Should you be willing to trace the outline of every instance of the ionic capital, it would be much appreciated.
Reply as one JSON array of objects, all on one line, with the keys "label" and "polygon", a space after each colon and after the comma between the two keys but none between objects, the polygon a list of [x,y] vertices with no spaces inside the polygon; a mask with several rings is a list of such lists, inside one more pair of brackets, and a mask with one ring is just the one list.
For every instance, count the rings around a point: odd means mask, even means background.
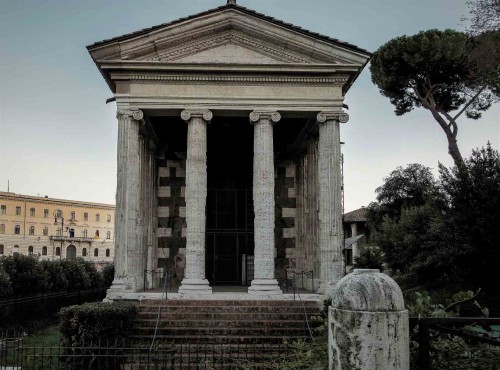
[{"label": "ionic capital", "polygon": [[346,123],[349,119],[349,115],[346,113],[342,111],[324,111],[317,114],[317,122],[320,123],[324,123],[324,122],[333,120],[342,123]]},{"label": "ionic capital", "polygon": [[119,119],[129,117],[133,118],[134,120],[141,121],[144,117],[143,111],[141,110],[117,110],[117,119]]},{"label": "ionic capital", "polygon": [[250,113],[249,118],[251,123],[259,123],[260,121],[267,120],[276,123],[280,121],[281,117],[280,113],[273,111],[254,111]]},{"label": "ionic capital", "polygon": [[185,121],[189,121],[193,118],[199,117],[204,119],[207,123],[211,121],[213,117],[213,113],[209,110],[183,110],[181,113],[181,118]]}]

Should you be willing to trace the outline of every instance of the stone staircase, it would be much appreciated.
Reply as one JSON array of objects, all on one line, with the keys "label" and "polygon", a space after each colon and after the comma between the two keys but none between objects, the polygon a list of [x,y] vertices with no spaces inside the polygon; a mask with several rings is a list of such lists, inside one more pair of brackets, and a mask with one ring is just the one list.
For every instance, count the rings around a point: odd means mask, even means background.
[{"label": "stone staircase", "polygon": [[290,350],[290,343],[296,340],[309,338],[309,332],[305,319],[306,315],[311,329],[318,323],[310,317],[320,315],[322,306],[314,301],[254,300],[143,300],[140,304],[133,340],[144,346],[150,346],[154,336],[158,314],[158,308],[161,304],[160,319],[155,339],[155,345],[164,348],[168,346],[176,349],[176,368],[188,369],[221,368],[234,368],[230,366],[215,366],[224,362],[231,363],[240,361],[253,362],[282,357]]}]

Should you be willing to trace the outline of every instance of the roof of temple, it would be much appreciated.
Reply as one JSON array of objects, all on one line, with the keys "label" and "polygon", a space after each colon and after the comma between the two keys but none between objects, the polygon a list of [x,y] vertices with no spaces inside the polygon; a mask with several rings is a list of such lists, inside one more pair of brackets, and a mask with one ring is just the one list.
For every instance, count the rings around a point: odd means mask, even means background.
[{"label": "roof of temple", "polygon": [[186,17],[180,18],[176,20],[127,34],[93,43],[86,47],[91,48],[96,47],[111,42],[122,41],[143,35],[167,26],[171,26],[179,23],[187,21],[231,8],[235,9],[241,12],[270,22],[292,30],[312,37],[337,44],[359,52],[370,54],[370,52],[366,50],[349,43],[304,29],[300,27],[277,19],[236,4],[228,3],[228,4],[202,12]]}]

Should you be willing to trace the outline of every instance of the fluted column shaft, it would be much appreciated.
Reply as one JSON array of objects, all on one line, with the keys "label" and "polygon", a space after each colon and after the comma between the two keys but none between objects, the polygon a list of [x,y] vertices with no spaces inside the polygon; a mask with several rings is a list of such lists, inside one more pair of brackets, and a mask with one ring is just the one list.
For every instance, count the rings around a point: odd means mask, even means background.
[{"label": "fluted column shaft", "polygon": [[117,114],[118,124],[117,169],[117,183],[115,229],[115,277],[111,290],[137,290],[142,289],[144,264],[143,251],[141,247],[140,210],[141,188],[141,166],[140,162],[141,152],[139,133],[140,122],[144,119],[142,111],[125,111],[119,110]]},{"label": "fluted column shaft", "polygon": [[180,116],[188,123],[186,173],[186,190],[185,194],[186,204],[186,261],[185,276],[179,289],[179,293],[186,294],[211,294],[211,289],[205,275],[205,239],[206,217],[207,177],[207,164],[206,160],[207,144],[207,124],[212,118],[212,113],[208,111],[194,111],[184,110]]},{"label": "fluted column shaft", "polygon": [[279,121],[281,117],[278,112],[252,112],[249,119],[254,125],[253,197],[255,218],[254,223],[254,238],[255,242],[254,257],[254,278],[249,289],[249,293],[260,294],[280,294],[281,291],[275,278],[274,257],[275,200],[274,195],[274,158],[273,135],[273,124]]},{"label": "fluted column shaft", "polygon": [[319,238],[320,260],[320,277],[322,281],[320,291],[327,294],[339,280],[343,277],[344,265],[341,251],[343,234],[341,221],[342,217],[342,193],[340,131],[339,122],[346,123],[349,116],[341,111],[332,112],[322,112],[317,115],[317,121],[319,125],[319,143],[318,147],[319,155],[318,161],[319,189]]}]

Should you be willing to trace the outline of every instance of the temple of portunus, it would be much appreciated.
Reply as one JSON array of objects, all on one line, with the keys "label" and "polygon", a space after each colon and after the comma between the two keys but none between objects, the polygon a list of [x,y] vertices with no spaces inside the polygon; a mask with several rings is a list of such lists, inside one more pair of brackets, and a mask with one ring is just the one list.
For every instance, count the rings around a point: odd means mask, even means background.
[{"label": "temple of portunus", "polygon": [[282,294],[281,283],[286,277],[286,270],[315,271],[316,289],[326,293],[343,275],[342,240],[342,191],[340,129],[349,119],[343,107],[344,97],[369,59],[370,53],[353,45],[311,32],[253,11],[229,1],[227,5],[188,17],[90,45],[87,49],[116,99],[118,127],[115,278],[108,295],[111,299],[147,289],[159,289],[161,272],[172,268],[180,296],[207,297],[217,285],[247,287],[249,296],[276,297]]}]

